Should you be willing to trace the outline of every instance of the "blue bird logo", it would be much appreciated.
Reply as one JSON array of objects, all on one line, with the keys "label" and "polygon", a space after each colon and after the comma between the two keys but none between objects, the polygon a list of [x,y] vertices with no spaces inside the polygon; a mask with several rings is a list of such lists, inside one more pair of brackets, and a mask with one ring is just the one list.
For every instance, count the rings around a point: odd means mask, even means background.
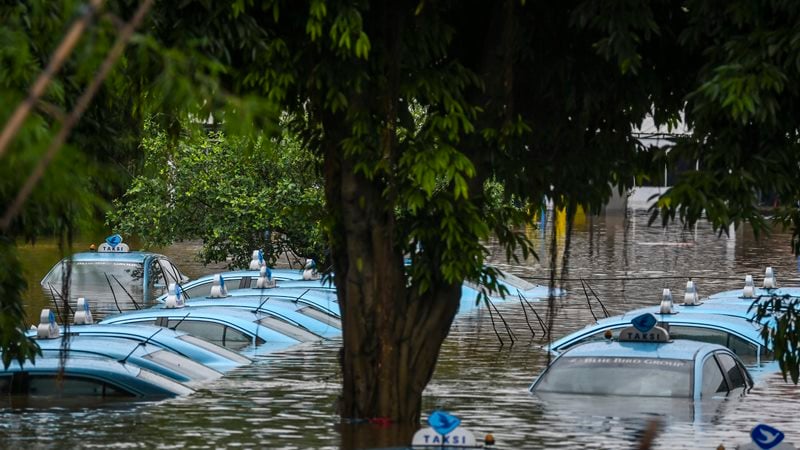
[{"label": "blue bird logo", "polygon": [[119,234],[115,234],[106,238],[106,243],[113,248],[120,244],[122,242],[122,238]]},{"label": "blue bird logo", "polygon": [[768,450],[774,448],[782,442],[785,436],[784,433],[770,426],[763,424],[758,424],[751,432],[751,437],[754,443],[760,448],[764,450]]},{"label": "blue bird logo", "polygon": [[429,424],[438,434],[445,435],[451,432],[460,425],[460,419],[443,411],[435,411],[429,415],[428,422]]},{"label": "blue bird logo", "polygon": [[648,331],[656,325],[657,321],[656,317],[653,314],[647,313],[636,317],[631,321],[632,325],[639,331],[643,333]]}]

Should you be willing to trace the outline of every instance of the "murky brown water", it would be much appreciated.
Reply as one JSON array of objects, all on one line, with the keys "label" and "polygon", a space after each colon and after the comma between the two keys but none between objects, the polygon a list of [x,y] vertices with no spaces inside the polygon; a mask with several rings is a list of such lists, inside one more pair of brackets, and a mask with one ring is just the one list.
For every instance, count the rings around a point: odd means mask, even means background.
[{"label": "murky brown water", "polygon": [[[100,447],[137,448],[355,448],[381,444],[395,431],[372,426],[342,427],[334,409],[339,386],[336,343],[304,346],[276,354],[232,373],[193,396],[156,403],[109,407],[100,409],[0,411],[0,446],[42,448]],[[509,301],[498,306],[518,339],[512,347],[503,329],[504,347],[499,344],[486,311],[469,313],[458,318],[444,347],[434,379],[425,392],[425,412],[440,407],[461,417],[465,425],[479,434],[493,432],[501,448],[632,448],[650,416],[638,413],[640,404],[619,405],[609,413],[589,412],[603,407],[587,397],[578,401],[543,399],[528,394],[529,381],[548,363],[539,326],[533,325],[538,335],[533,338],[518,301]],[[693,230],[648,228],[646,215],[640,214],[629,220],[609,217],[577,223],[573,237],[568,278],[587,280],[613,315],[638,306],[657,304],[664,286],[681,296],[687,277],[694,276],[702,294],[740,287],[746,272],[760,279],[765,265],[774,265],[780,283],[800,285],[797,259],[791,255],[788,235],[778,233],[757,243],[748,231],[739,231],[733,239],[719,238],[703,223]],[[800,389],[775,376],[759,384],[747,398],[713,403],[664,403],[664,429],[656,448],[714,449],[721,443],[730,448],[747,441],[749,430],[760,421],[782,428],[788,439],[800,444]],[[570,295],[560,300],[553,336],[557,338],[592,321],[580,283],[572,281],[566,285]],[[504,268],[520,275],[540,277],[547,276],[546,245],[550,238],[532,229],[530,235],[541,247],[542,261]],[[210,271],[193,262],[193,246],[183,245],[164,250],[191,276]],[[30,260],[40,260],[44,271],[58,259],[54,248],[38,246],[27,251]],[[32,269],[28,278],[37,284],[41,276]],[[506,261],[499,252],[492,257],[498,264]],[[545,313],[545,304],[536,304],[537,311]],[[595,314],[602,314],[594,302]],[[670,276],[678,279],[651,279]],[[33,312],[42,306],[30,305]]]}]

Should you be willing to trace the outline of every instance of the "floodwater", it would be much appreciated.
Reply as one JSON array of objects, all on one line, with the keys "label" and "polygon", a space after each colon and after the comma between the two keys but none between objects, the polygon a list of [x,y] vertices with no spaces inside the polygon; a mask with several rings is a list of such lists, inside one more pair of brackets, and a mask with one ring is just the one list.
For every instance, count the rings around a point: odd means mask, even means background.
[{"label": "floodwater", "polygon": [[[660,449],[714,449],[722,443],[727,449],[749,441],[749,432],[756,423],[768,423],[786,432],[787,440],[800,444],[800,389],[773,375],[760,382],[747,397],[697,404],[636,398],[610,406],[592,398],[552,399],[535,397],[526,391],[532,379],[546,366],[548,359],[543,347],[547,342],[537,321],[526,319],[519,301],[509,300],[497,306],[516,338],[514,345],[496,314],[494,318],[502,346],[486,310],[474,311],[458,317],[442,350],[438,368],[424,395],[424,412],[442,408],[462,418],[462,423],[479,436],[491,432],[500,448],[570,448],[614,449],[634,447],[649,419],[661,419],[662,431],[654,445]],[[271,355],[253,365],[235,371],[192,396],[159,402],[94,408],[0,411],[0,446],[40,448],[362,448],[402,444],[394,439],[405,431],[371,425],[341,425],[335,409],[340,380],[337,358],[338,343],[307,345]],[[778,283],[800,285],[798,261],[791,253],[789,235],[781,232],[756,242],[748,229],[739,230],[730,237],[718,236],[703,222],[694,229],[647,227],[647,214],[629,212],[627,216],[581,219],[576,222],[570,249],[566,287],[570,293],[558,301],[552,336],[556,338],[592,322],[592,314],[603,315],[599,304],[593,299],[590,311],[580,280],[584,278],[612,315],[637,307],[658,304],[663,287],[670,287],[678,300],[689,276],[695,279],[701,294],[742,287],[744,275],[750,273],[759,281],[767,264],[775,267]],[[507,266],[502,251],[493,246],[492,260],[516,275],[545,278],[549,273],[549,248],[551,225],[545,230],[530,228],[529,235],[539,249],[541,260]],[[199,267],[194,260],[196,247],[182,244],[163,251],[192,277],[212,270]],[[49,264],[59,259],[53,248],[45,252],[38,246],[27,250],[29,260],[46,259]],[[34,268],[32,262],[27,274],[34,289],[49,266]],[[42,307],[31,293],[29,314]],[[536,310],[544,319],[546,303],[535,303]],[[564,253],[562,236],[557,246],[559,257]],[[555,229],[564,228],[558,220]]]}]

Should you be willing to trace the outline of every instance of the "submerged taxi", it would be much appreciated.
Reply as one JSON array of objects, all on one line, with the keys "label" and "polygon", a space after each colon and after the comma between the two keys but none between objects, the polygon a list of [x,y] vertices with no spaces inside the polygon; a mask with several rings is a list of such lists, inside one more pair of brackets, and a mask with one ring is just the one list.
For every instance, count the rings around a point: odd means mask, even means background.
[{"label": "submerged taxi", "polygon": [[91,298],[95,303],[97,311],[101,316],[126,310],[137,309],[155,302],[155,299],[165,293],[169,283],[184,283],[189,280],[166,256],[149,252],[131,251],[118,234],[109,237],[93,251],[77,253],[63,259],[52,268],[40,283],[44,293],[58,307],[63,304],[64,277],[68,274],[70,278],[68,301],[71,309],[75,308],[77,299],[81,297]]},{"label": "submerged taxi", "polygon": [[229,349],[249,354],[258,354],[271,351],[281,350],[302,342],[323,341],[323,337],[289,322],[277,321],[270,317],[232,308],[216,307],[209,307],[195,308],[184,307],[174,308],[152,308],[124,313],[104,318],[100,324],[117,324],[154,325],[185,332]]},{"label": "submerged taxi", "polygon": [[670,289],[664,289],[662,302],[658,307],[637,309],[621,315],[605,318],[550,343],[547,348],[551,353],[558,354],[582,343],[619,338],[620,332],[630,326],[631,320],[644,314],[649,314],[656,318],[659,325],[667,329],[673,338],[718,344],[726,347],[751,365],[756,366],[773,359],[771,349],[765,347],[762,333],[764,326],[771,326],[774,321],[772,317],[764,319],[763,323],[755,323],[746,307],[737,307],[727,308],[711,303],[685,303],[681,305],[673,305]]},{"label": "submerged taxi", "polygon": [[628,322],[628,326],[620,332],[618,338],[578,345],[560,354],[546,370],[530,386],[530,392],[581,395],[662,397],[699,399],[719,396],[742,395],[754,385],[751,376],[738,356],[724,346],[702,342],[674,339],[666,329],[656,325],[657,319],[651,314],[643,314]]},{"label": "submerged taxi", "polygon": [[0,371],[0,405],[9,404],[13,406],[20,403],[27,405],[35,404],[35,400],[41,400],[43,405],[50,407],[60,403],[60,399],[76,398],[83,407],[87,401],[98,400],[134,400],[138,398],[157,399],[192,394],[193,390],[183,384],[133,364],[125,364],[108,357],[91,357],[69,354],[62,366],[60,354],[44,354],[36,358],[35,363],[27,362],[22,366],[14,360],[7,369]]},{"label": "submerged taxi", "polygon": [[[194,390],[176,379],[183,377],[187,379],[216,379],[220,374],[199,364],[184,358],[179,361],[178,366],[170,366],[161,363],[160,358],[152,358],[152,352],[145,349],[143,354],[133,355],[140,345],[128,344],[126,349],[121,348],[122,342],[113,340],[76,343],[76,348],[65,352],[61,347],[60,327],[56,323],[54,314],[46,308],[42,313],[40,322],[36,328],[36,338],[43,351],[34,361],[12,361],[9,366],[0,370],[0,405],[9,402],[13,405],[18,400],[30,405],[30,401],[42,400],[50,407],[60,399],[73,398],[103,400],[109,399],[122,400],[140,397],[159,398],[190,394]],[[192,377],[185,371],[178,375],[179,370],[189,370],[188,366],[178,367],[184,364],[190,365],[191,369],[200,368],[196,378]],[[148,365],[153,370],[137,365],[134,361]],[[128,354],[122,354],[127,349]]]},{"label": "submerged taxi", "polygon": [[752,275],[746,275],[745,279],[745,283],[742,289],[724,291],[709,295],[707,301],[712,302],[725,302],[723,303],[737,302],[751,304],[755,301],[766,298],[776,297],[791,298],[800,298],[800,287],[779,287],[775,273],[772,267],[766,267],[765,274],[761,287],[756,287],[754,283]]}]

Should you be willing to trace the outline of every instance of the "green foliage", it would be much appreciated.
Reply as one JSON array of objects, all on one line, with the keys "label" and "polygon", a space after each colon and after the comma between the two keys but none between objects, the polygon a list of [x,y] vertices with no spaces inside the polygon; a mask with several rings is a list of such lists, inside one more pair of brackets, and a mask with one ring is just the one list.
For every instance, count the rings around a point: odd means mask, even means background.
[{"label": "green foliage", "polygon": [[800,318],[800,299],[788,296],[774,296],[756,299],[750,309],[755,310],[756,316],[755,321],[774,320],[774,325],[763,327],[761,333],[765,345],[772,350],[783,374],[784,380],[787,380],[787,373],[795,385],[800,381],[800,335],[798,328],[798,322]]},{"label": "green foliage", "polygon": [[683,54],[702,56],[702,61],[696,64],[696,80],[683,94],[686,100],[686,122],[692,131],[691,135],[677,141],[668,155],[660,154],[657,162],[698,161],[700,171],[690,171],[677,179],[675,185],[659,202],[659,212],[665,221],[678,217],[691,224],[705,217],[721,232],[727,232],[728,225],[750,222],[757,233],[769,231],[770,223],[764,219],[757,204],[762,193],[778,198],[781,202],[775,223],[793,230],[793,250],[800,253],[800,216],[797,212],[798,186],[796,182],[799,155],[797,123],[800,112],[797,101],[800,76],[800,30],[795,26],[800,18],[800,5],[795,2],[758,2],[738,0],[730,2],[690,1],[686,3],[687,21],[679,36]]},{"label": "green foliage", "polygon": [[[45,175],[8,229],[0,231],[3,241],[0,252],[3,262],[1,329],[0,349],[6,364],[13,359],[21,360],[35,355],[36,346],[18,333],[24,322],[21,306],[21,293],[25,287],[19,275],[13,243],[21,240],[34,241],[41,236],[56,236],[66,239],[97,222],[112,198],[122,193],[129,180],[129,172],[137,167],[140,159],[136,150],[139,128],[132,109],[131,81],[115,71],[108,80],[62,150],[51,163]],[[104,18],[88,30],[23,125],[0,161],[0,204],[4,213],[42,157],[60,126],[58,119],[73,107],[75,100],[92,78],[116,33],[116,27]],[[59,1],[34,0],[23,2],[0,2],[0,103],[0,124],[5,125],[17,105],[24,100],[33,82],[44,69],[69,26],[82,12],[83,1]]]},{"label": "green foliage", "polygon": [[324,253],[320,224],[324,203],[314,157],[289,134],[270,140],[251,141],[226,137],[222,132],[192,133],[171,141],[164,132],[151,124],[147,127],[142,149],[145,155],[145,174],[135,177],[128,191],[108,214],[109,223],[116,231],[141,237],[145,245],[164,246],[180,240],[200,239],[204,242],[200,257],[206,262],[228,261],[231,267],[246,267],[253,249],[264,248],[266,257],[273,262],[284,251],[321,258]]},{"label": "green foliage", "polygon": [[24,323],[24,311],[22,305],[21,292],[24,288],[25,281],[22,275],[22,268],[13,242],[5,236],[0,236],[0,267],[4,267],[0,274],[0,307],[3,311],[0,315],[0,347],[2,351],[2,360],[4,368],[8,368],[9,364],[15,360],[22,364],[27,359],[33,360],[35,356],[42,354],[37,344],[31,339],[27,338]]},{"label": "green foliage", "polygon": [[[346,233],[386,224],[396,257],[380,262],[399,265],[403,254],[412,255],[407,284],[414,293],[434,292],[465,280],[492,282],[495,273],[484,267],[486,239],[495,235],[511,254],[529,255],[532,246],[517,229],[547,197],[558,206],[599,212],[616,186],[620,191],[663,170],[663,163],[699,162],[700,171],[686,171],[659,201],[652,217],[693,223],[705,217],[719,230],[748,221],[760,232],[768,228],[755,203],[760,193],[776,194],[782,201],[777,222],[794,230],[794,248],[800,251],[800,189],[797,183],[800,106],[800,3],[787,1],[721,0],[652,1],[582,0],[559,2],[499,2],[455,1],[399,3],[339,0],[313,0],[308,3],[233,1],[158,2],[89,116],[93,118],[61,158],[59,175],[29,205],[13,233],[36,233],[83,218],[119,187],[94,192],[81,166],[107,174],[106,150],[125,168],[141,172],[110,219],[125,232],[136,232],[155,245],[176,239],[203,238],[205,260],[245,259],[247,250],[272,243],[263,239],[265,227],[306,254],[319,254],[319,225],[344,267],[362,268]],[[73,13],[76,2],[36,2],[0,7],[0,95],[8,105],[19,101]],[[102,18],[45,99],[66,110],[111,40],[113,27]],[[6,200],[55,127],[50,118],[39,113],[28,121],[0,182],[0,197]],[[682,117],[693,133],[675,142],[669,152],[644,148],[631,131],[650,115],[657,125],[674,126]],[[144,140],[145,167],[129,152],[140,140],[142,116],[155,121]],[[199,118],[213,118],[221,134],[207,135]],[[328,204],[322,208],[317,166],[322,166]],[[121,16],[129,14],[129,2],[111,2],[108,7]]]}]

